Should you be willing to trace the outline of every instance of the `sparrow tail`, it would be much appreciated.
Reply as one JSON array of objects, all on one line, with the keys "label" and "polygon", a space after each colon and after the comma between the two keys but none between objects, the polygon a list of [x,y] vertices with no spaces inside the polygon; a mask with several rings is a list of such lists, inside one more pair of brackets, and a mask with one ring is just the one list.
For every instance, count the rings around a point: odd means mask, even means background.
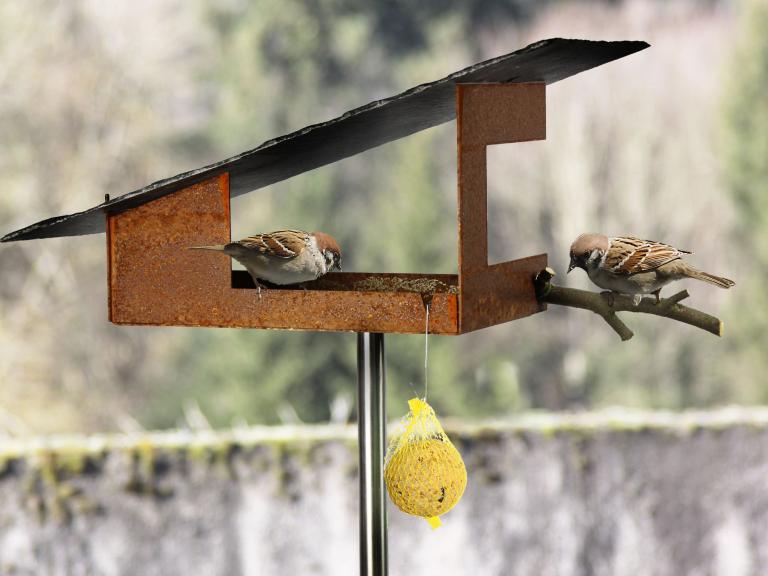
[{"label": "sparrow tail", "polygon": [[687,276],[715,285],[721,288],[727,289],[735,285],[735,282],[727,278],[716,276],[689,266]]},{"label": "sparrow tail", "polygon": [[187,247],[187,249],[194,250],[201,250],[220,251],[224,251],[226,246],[224,245],[213,245],[209,246],[195,246]]}]

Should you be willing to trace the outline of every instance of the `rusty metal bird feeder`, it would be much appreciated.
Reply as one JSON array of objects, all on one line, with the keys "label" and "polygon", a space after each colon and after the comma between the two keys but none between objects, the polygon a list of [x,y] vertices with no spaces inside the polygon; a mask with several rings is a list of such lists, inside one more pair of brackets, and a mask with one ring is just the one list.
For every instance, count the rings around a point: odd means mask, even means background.
[{"label": "rusty metal bird feeder", "polygon": [[[458,335],[541,312],[545,306],[537,300],[533,277],[548,264],[546,254],[488,265],[486,146],[546,139],[546,85],[647,48],[647,43],[550,39],[464,69],[432,83],[423,84],[392,97],[370,103],[335,118],[268,141],[254,149],[225,160],[160,181],[102,203],[86,211],[45,220],[6,235],[2,242],[106,232],[110,322],[128,325],[227,327],[358,332],[360,397],[361,519],[361,573],[386,574],[386,524],[382,479],[385,413],[383,399],[384,389],[383,333],[423,333],[426,319],[425,303],[430,303],[429,330],[432,334]],[[448,121],[457,119],[458,189],[458,274],[409,274],[335,273],[298,287],[269,288],[258,299],[254,285],[245,271],[233,271],[228,259],[185,250],[189,246],[228,243],[230,237],[230,198],[252,191]]]}]

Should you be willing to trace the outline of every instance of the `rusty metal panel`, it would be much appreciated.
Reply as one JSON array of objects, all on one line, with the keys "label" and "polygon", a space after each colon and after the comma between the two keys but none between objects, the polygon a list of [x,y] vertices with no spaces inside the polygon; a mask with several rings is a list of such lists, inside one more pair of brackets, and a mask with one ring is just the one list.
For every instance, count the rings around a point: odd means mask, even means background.
[{"label": "rusty metal panel", "polygon": [[109,286],[110,321],[119,324],[265,328],[402,333],[423,333],[426,318],[424,300],[419,290],[436,290],[431,299],[430,331],[437,334],[457,334],[458,328],[457,277],[448,275],[334,274],[299,288],[267,288],[260,297],[237,272],[232,273],[229,258],[219,254],[186,250],[188,246],[225,243],[230,240],[229,175],[225,173],[130,210],[108,216]]},{"label": "rusty metal panel", "polygon": [[533,281],[535,274],[547,266],[547,254],[543,254],[493,265],[482,271],[469,274],[464,278],[462,295],[470,295],[462,300],[462,313],[460,321],[460,334],[518,319],[545,310],[547,305],[539,303],[535,296],[531,298],[531,292],[534,288]]},{"label": "rusty metal panel", "polygon": [[516,319],[545,309],[537,302],[532,280],[533,274],[547,265],[546,255],[488,266],[487,201],[487,170],[486,149],[488,145],[546,139],[546,116],[545,83],[523,83],[518,84],[474,84],[457,86],[458,195],[459,275],[459,328],[462,333]]},{"label": "rusty metal panel", "polygon": [[188,246],[225,243],[229,241],[230,216],[227,190],[228,174],[223,174],[163,198],[126,211],[108,215],[108,241],[110,256],[110,321],[120,324],[205,325],[202,314],[215,312],[227,294],[230,266],[225,260],[201,260],[195,252],[187,250]]}]

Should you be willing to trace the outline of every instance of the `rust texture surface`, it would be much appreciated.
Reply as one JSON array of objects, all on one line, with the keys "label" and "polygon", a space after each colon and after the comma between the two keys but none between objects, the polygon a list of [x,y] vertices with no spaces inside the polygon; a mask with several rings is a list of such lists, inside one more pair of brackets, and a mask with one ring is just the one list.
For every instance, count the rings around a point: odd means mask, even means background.
[{"label": "rust texture surface", "polygon": [[[533,274],[547,265],[546,254],[488,266],[487,194],[487,170],[486,149],[488,145],[546,139],[545,83],[523,83],[519,84],[470,84],[457,86],[458,194],[459,262],[459,331],[463,333],[523,317],[545,309],[536,299],[533,283]],[[514,194],[514,182],[510,182],[510,194]]]},{"label": "rust texture surface", "polygon": [[247,289],[249,281],[231,270],[230,259],[222,254],[186,250],[188,246],[227,243],[230,239],[229,182],[226,173],[135,208],[108,216],[109,288],[110,321],[118,324],[268,328],[399,333],[422,333],[426,319],[423,292],[434,290],[430,306],[430,332],[440,334],[456,334],[458,329],[457,278],[449,275],[332,274],[318,282],[295,288],[265,289],[259,299],[256,289]]}]

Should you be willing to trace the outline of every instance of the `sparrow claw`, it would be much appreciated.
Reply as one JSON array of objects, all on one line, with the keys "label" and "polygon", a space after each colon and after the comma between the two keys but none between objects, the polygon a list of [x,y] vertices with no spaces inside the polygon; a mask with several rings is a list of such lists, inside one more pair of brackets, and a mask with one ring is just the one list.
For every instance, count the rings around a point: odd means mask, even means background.
[{"label": "sparrow claw", "polygon": [[661,289],[659,289],[651,293],[655,295],[656,300],[655,304],[658,305],[659,305],[661,300],[660,295],[660,293]]}]

